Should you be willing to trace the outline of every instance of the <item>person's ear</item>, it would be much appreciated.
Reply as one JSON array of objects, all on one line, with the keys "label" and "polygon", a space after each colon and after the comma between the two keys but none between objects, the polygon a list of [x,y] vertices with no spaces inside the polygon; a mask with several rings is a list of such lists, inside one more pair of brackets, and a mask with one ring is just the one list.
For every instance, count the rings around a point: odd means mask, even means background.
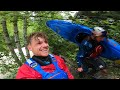
[{"label": "person's ear", "polygon": [[27,46],[28,50],[32,51],[31,45],[29,45]]}]

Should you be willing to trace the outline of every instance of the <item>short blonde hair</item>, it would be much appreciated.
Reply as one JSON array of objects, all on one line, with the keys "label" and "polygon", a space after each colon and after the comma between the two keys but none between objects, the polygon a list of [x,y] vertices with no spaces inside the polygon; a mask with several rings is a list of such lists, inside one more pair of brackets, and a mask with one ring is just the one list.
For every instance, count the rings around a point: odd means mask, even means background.
[{"label": "short blonde hair", "polygon": [[44,38],[47,43],[48,41],[48,39],[45,33],[41,32],[34,32],[30,34],[27,38],[27,45],[31,44],[32,39],[37,39],[39,37]]}]

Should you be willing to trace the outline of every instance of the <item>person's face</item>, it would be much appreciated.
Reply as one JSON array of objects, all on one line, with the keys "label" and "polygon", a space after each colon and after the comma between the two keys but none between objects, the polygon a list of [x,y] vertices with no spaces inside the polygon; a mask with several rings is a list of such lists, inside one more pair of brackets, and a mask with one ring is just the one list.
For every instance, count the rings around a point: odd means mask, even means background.
[{"label": "person's face", "polygon": [[96,37],[96,41],[99,42],[103,41],[104,39],[105,38],[101,36],[97,36],[99,37]]},{"label": "person's face", "polygon": [[28,45],[28,49],[33,52],[34,55],[39,56],[44,56],[42,57],[48,56],[49,52],[49,47],[48,43],[44,38],[38,37],[38,39],[34,39],[34,37],[31,41],[31,44]]}]

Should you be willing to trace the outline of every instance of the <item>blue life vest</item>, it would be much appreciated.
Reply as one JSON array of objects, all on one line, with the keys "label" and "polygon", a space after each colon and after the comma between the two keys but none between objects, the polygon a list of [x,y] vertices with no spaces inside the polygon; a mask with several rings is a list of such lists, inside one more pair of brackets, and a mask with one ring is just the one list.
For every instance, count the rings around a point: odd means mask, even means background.
[{"label": "blue life vest", "polygon": [[40,64],[39,64],[31,58],[26,61],[25,64],[29,65],[29,66],[38,72],[42,75],[42,79],[68,79],[67,73],[60,69],[58,65],[57,61],[54,56],[50,54],[50,56],[52,59],[52,63],[54,64],[55,68],[56,69],[52,72],[46,72],[41,68]]}]

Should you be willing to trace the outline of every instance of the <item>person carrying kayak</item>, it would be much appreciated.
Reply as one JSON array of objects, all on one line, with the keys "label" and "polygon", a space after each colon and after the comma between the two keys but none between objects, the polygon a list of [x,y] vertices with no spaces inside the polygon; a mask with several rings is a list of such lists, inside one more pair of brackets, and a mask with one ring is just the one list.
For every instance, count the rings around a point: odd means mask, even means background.
[{"label": "person carrying kayak", "polygon": [[[78,66],[78,70],[77,68],[78,72],[80,72],[80,73],[85,75],[88,74],[93,74],[99,71],[103,73],[103,74],[107,74],[107,69],[105,68],[107,68],[106,64],[100,57],[101,52],[104,50],[103,46],[99,43],[102,41],[107,37],[107,32],[101,27],[94,27],[93,32],[92,30],[92,35],[86,35],[86,36],[81,42],[80,47],[79,45],[79,50],[76,57],[77,62]],[[81,37],[80,38],[78,34],[77,39],[78,41]],[[88,69],[92,68],[92,70],[91,71]]]}]

